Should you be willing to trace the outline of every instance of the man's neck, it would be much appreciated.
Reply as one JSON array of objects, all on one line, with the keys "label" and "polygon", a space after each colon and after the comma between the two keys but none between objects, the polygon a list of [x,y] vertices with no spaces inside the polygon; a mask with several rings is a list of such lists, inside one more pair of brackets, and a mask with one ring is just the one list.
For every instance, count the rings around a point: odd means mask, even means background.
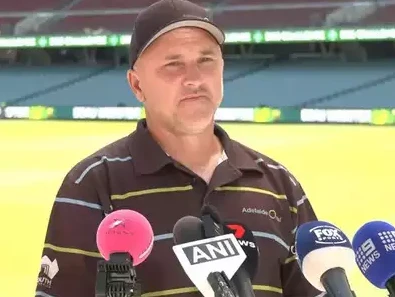
[{"label": "man's neck", "polygon": [[150,132],[155,139],[166,153],[174,159],[198,174],[201,171],[210,167],[215,168],[220,157],[221,157],[223,149],[219,140],[214,133],[214,126],[210,127],[201,133],[193,135],[177,135],[165,129],[163,129],[153,126],[149,126]]}]

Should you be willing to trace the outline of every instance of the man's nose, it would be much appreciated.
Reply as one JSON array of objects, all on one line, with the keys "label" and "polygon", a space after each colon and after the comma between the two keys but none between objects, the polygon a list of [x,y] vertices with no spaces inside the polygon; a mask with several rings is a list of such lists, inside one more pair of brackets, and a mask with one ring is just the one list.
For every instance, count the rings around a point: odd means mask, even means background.
[{"label": "man's nose", "polygon": [[200,70],[197,64],[191,64],[186,67],[184,84],[188,87],[192,87],[194,88],[199,87],[202,83],[202,75]]}]

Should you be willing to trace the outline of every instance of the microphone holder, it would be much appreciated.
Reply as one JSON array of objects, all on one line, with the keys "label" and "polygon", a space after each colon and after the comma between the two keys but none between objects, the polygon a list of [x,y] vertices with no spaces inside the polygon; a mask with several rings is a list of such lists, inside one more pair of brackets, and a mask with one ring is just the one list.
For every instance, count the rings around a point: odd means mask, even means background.
[{"label": "microphone holder", "polygon": [[388,297],[395,297],[395,277],[394,275],[391,279],[386,282],[386,287],[389,293]]},{"label": "microphone holder", "polygon": [[97,263],[97,273],[95,293],[95,297],[137,297],[141,296],[141,287],[137,280],[136,272],[133,264],[133,260],[129,253],[115,253],[110,255],[109,261],[102,260]]},{"label": "microphone holder", "polygon": [[205,236],[205,238],[211,238],[225,234],[224,233],[224,229],[222,225],[214,219],[214,217],[209,214],[206,214],[202,216],[203,227]]},{"label": "microphone holder", "polygon": [[212,272],[208,275],[207,279],[210,285],[214,292],[214,296],[217,297],[239,297],[236,289],[232,282],[228,279],[224,272]]}]

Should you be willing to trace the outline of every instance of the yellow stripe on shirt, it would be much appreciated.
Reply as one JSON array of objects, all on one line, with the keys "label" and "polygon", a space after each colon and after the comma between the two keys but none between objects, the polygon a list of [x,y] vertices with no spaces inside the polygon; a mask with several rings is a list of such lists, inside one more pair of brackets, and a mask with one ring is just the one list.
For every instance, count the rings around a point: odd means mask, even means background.
[{"label": "yellow stripe on shirt", "polygon": [[79,249],[73,248],[62,247],[56,246],[48,243],[44,243],[44,248],[50,249],[57,252],[66,253],[76,254],[88,256],[98,258],[102,258],[101,254],[97,252],[87,251]]},{"label": "yellow stripe on shirt", "polygon": [[277,194],[268,190],[257,188],[252,187],[234,186],[221,186],[223,187],[218,187],[214,189],[217,191],[229,191],[248,192],[253,192],[261,194],[265,194],[281,200],[285,200],[287,199],[286,195],[282,194]]},{"label": "yellow stripe on shirt", "polygon": [[291,262],[296,260],[296,255],[293,256],[285,259],[284,264],[287,264]]},{"label": "yellow stripe on shirt", "polygon": [[143,195],[154,194],[160,193],[175,192],[182,192],[191,190],[194,188],[190,185],[187,186],[173,187],[151,188],[151,189],[140,190],[138,191],[131,191],[123,194],[119,194],[111,195],[111,199],[114,200],[123,200],[125,199]]},{"label": "yellow stripe on shirt", "polygon": [[[180,288],[167,290],[151,292],[145,293],[140,296],[144,297],[156,297],[173,295],[189,293],[198,292],[198,291],[196,287],[183,287],[185,288]],[[277,293],[282,294],[283,292],[282,288],[272,286],[264,285],[253,285],[253,290],[258,291],[262,291],[273,292]]]}]

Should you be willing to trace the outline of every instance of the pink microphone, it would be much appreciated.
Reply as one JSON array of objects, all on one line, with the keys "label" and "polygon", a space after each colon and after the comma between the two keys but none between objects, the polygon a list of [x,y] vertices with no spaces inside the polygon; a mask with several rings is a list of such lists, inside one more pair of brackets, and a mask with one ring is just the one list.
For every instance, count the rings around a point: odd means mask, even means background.
[{"label": "pink microphone", "polygon": [[153,230],[148,220],[141,214],[135,211],[126,209],[115,211],[106,216],[99,225],[97,232],[96,240],[99,251],[103,258],[108,261],[111,254],[122,253],[128,253],[132,258],[133,266],[136,266],[143,262],[150,254],[153,247],[154,237]]}]

